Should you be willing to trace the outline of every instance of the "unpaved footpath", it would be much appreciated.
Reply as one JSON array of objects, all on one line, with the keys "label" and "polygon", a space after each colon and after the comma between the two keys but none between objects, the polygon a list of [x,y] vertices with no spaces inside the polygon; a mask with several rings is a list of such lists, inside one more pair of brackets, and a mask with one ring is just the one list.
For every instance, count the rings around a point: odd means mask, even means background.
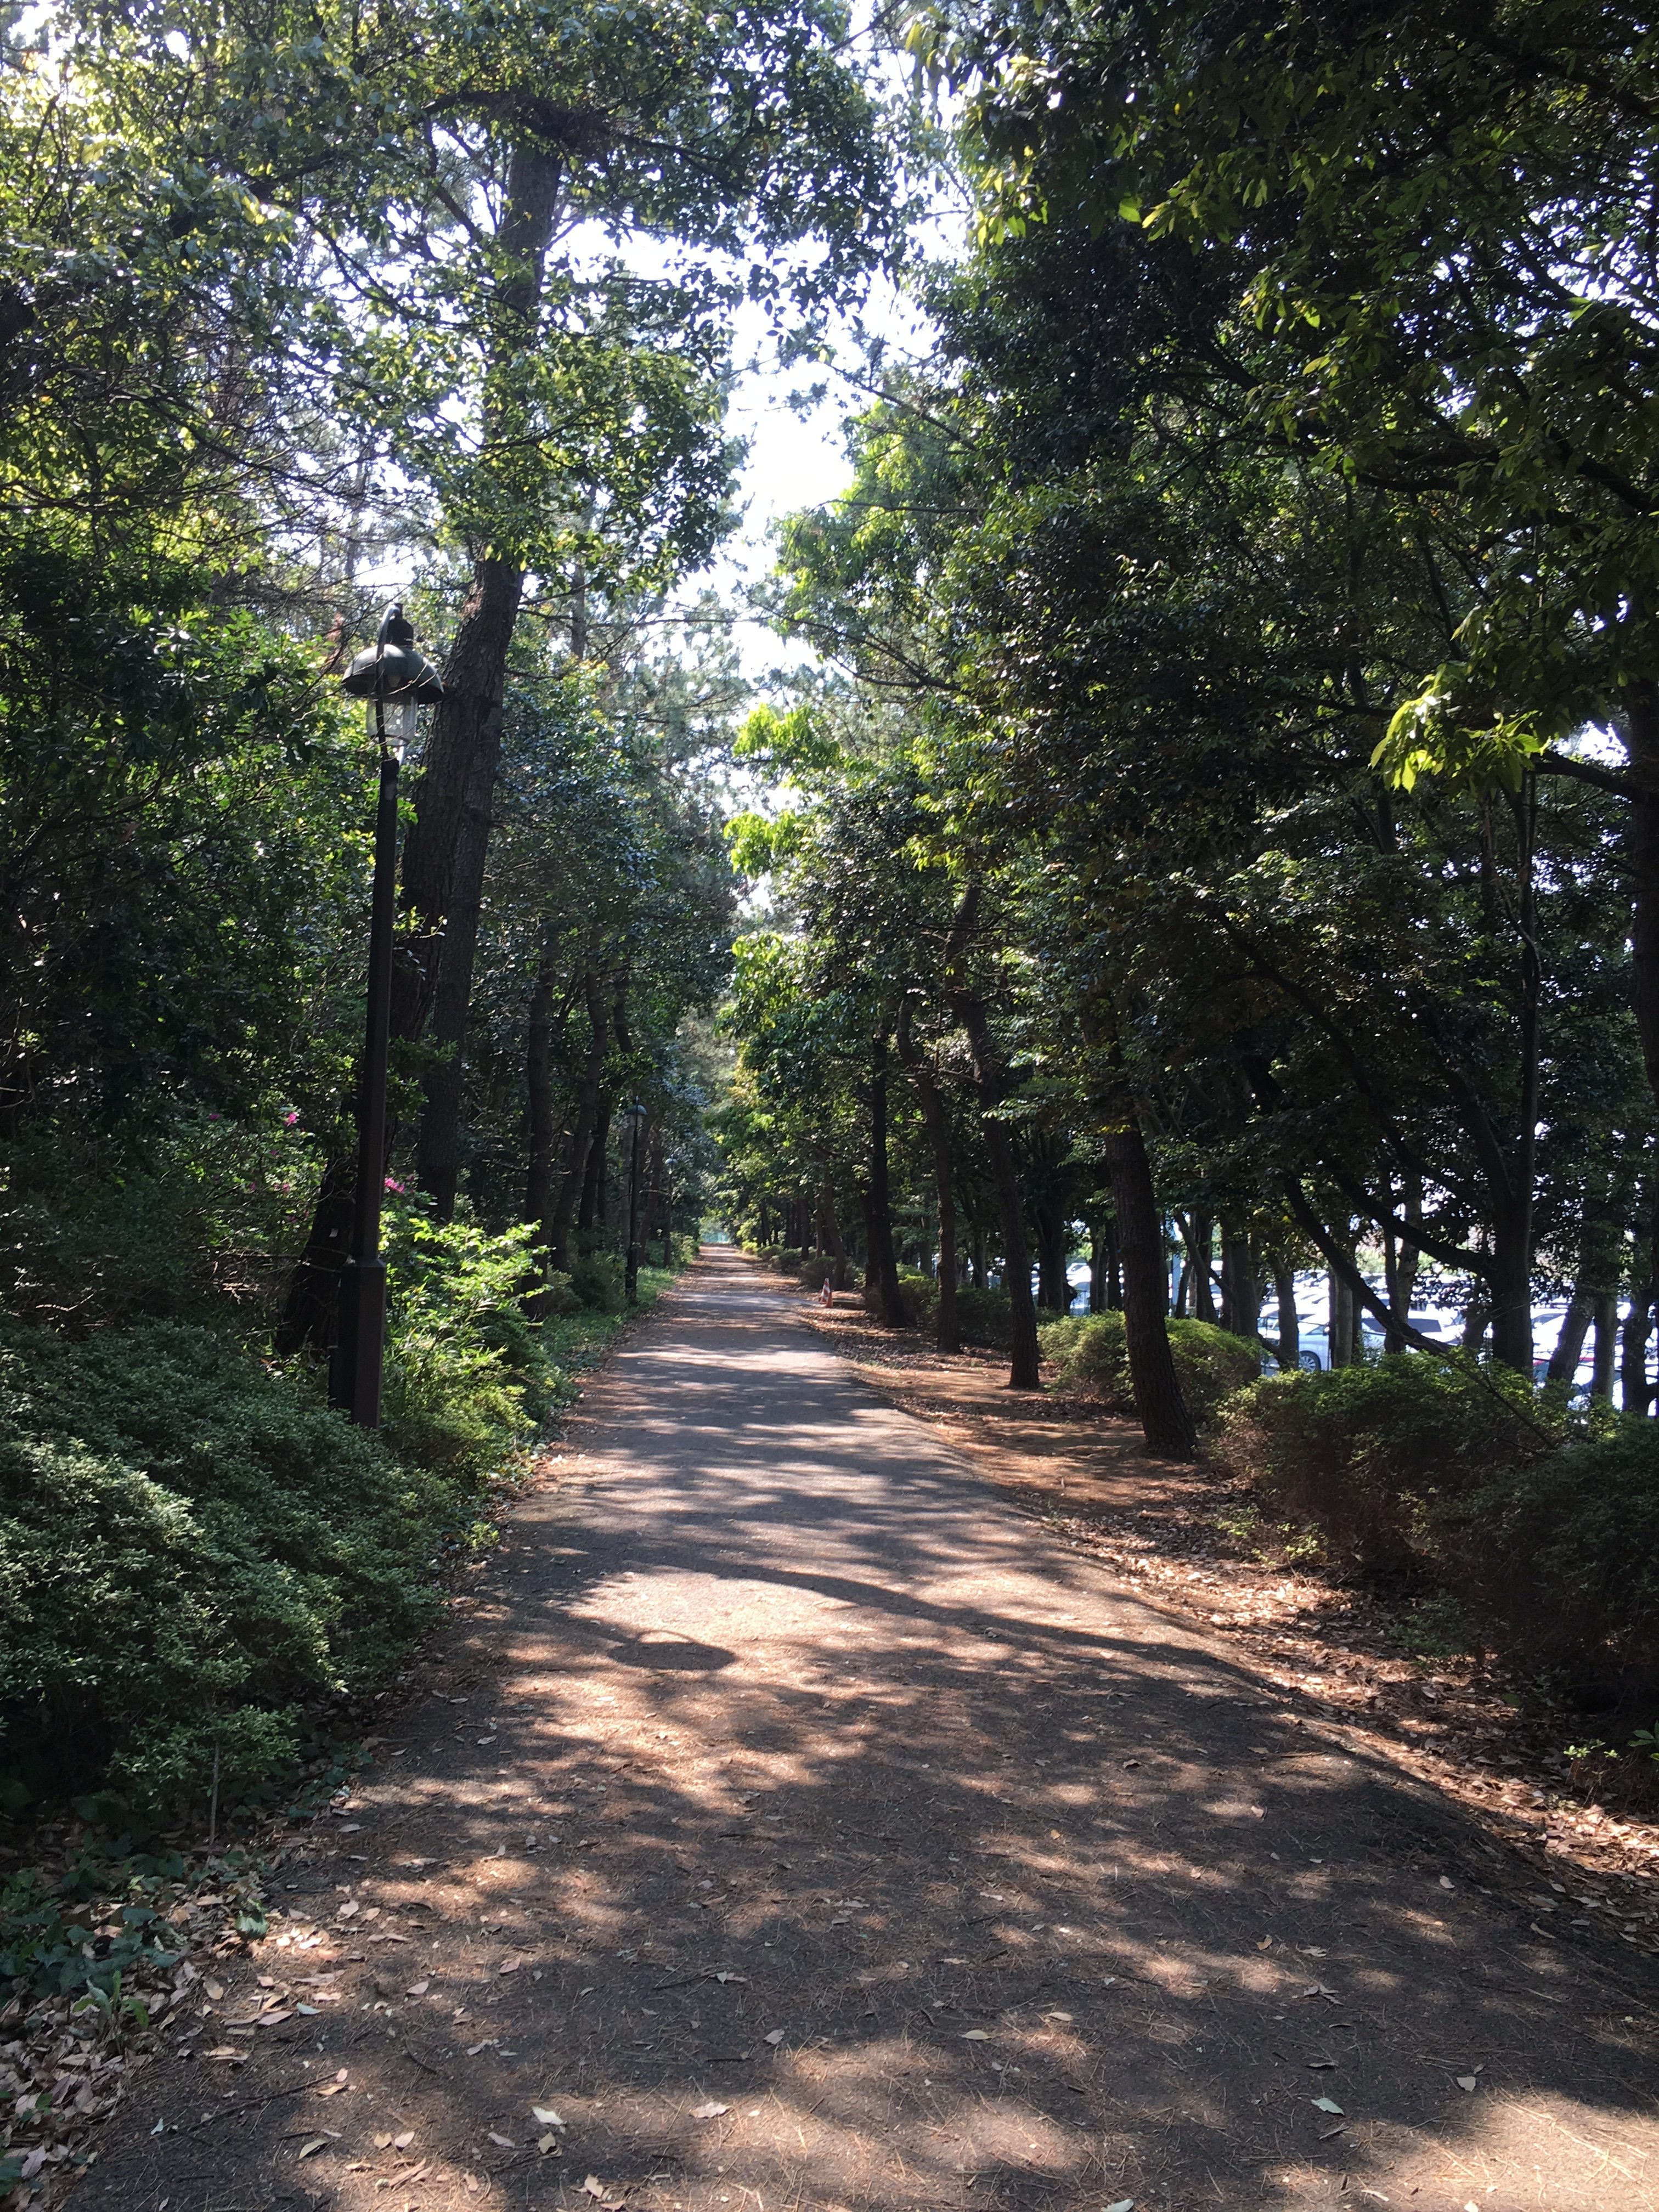
[{"label": "unpaved footpath", "polygon": [[1650,2206],[1659,2189],[1651,1983],[1645,1963],[1614,1945],[1571,1953],[1533,1929],[1523,1887],[1452,1808],[1296,1724],[1239,1660],[1139,1599],[995,1499],[927,1429],[872,1395],[744,1260],[711,1254],[613,1359],[591,1393],[568,1479],[519,1509],[484,1607],[451,1643],[449,1688],[402,1713],[359,1796],[276,1896],[289,1914],[179,2056],[149,2070],[72,2203],[82,2212],[266,2212],[266,2208],[631,2207],[640,2212],[936,2207],[1419,2206],[1425,2212]]}]

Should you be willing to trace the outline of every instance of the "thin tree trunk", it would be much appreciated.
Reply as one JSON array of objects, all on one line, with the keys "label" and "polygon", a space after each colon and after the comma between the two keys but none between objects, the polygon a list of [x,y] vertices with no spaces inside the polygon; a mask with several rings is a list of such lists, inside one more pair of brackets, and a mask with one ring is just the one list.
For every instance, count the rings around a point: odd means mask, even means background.
[{"label": "thin tree trunk", "polygon": [[1630,781],[1634,789],[1626,844],[1632,908],[1631,999],[1650,1089],[1659,1102],[1659,686],[1644,680],[1627,686],[1620,731],[1630,763]]},{"label": "thin tree trunk", "polygon": [[1192,1223],[1192,1311],[1194,1317],[1212,1326],[1218,1322],[1212,1278],[1213,1218],[1194,1213]]},{"label": "thin tree trunk", "polygon": [[1644,1179],[1635,1214],[1631,1264],[1631,1298],[1622,1334],[1620,1377],[1622,1403],[1625,1413],[1646,1417],[1651,1411],[1655,1393],[1648,1376],[1648,1348],[1652,1329],[1656,1283],[1659,1281],[1659,1268],[1656,1268],[1656,1242],[1659,1240],[1659,1205],[1656,1205],[1656,1181],[1651,1174]]},{"label": "thin tree trunk", "polygon": [[570,1232],[580,1195],[586,1181],[591,1139],[597,1115],[600,1080],[609,1044],[609,1025],[604,997],[596,977],[590,972],[584,975],[583,987],[590,1021],[590,1044],[579,1095],[577,1115],[571,1138],[569,1160],[546,1236],[555,1268],[568,1273],[571,1264],[569,1248]]},{"label": "thin tree trunk", "polygon": [[550,1212],[557,1132],[550,1049],[551,1018],[556,967],[551,942],[544,949],[531,997],[526,1026],[526,1068],[528,1125],[526,1176],[523,1218],[542,1227]]},{"label": "thin tree trunk", "polygon": [[1138,1413],[1148,1448],[1165,1457],[1190,1460],[1196,1451],[1195,1432],[1172,1358],[1166,1322],[1167,1281],[1162,1218],[1158,1207],[1149,1161],[1138,1120],[1120,1103],[1113,1109],[1117,1124],[1103,1139],[1106,1163],[1111,1182],[1121,1259],[1127,1352]]},{"label": "thin tree trunk", "polygon": [[1297,1311],[1294,1271],[1279,1255],[1273,1255],[1272,1264],[1278,1312],[1278,1333],[1277,1356],[1281,1370],[1294,1371],[1299,1367],[1299,1318]]},{"label": "thin tree trunk", "polygon": [[888,1037],[884,1031],[878,1031],[872,1041],[869,1097],[870,1129],[869,1176],[865,1194],[869,1259],[868,1273],[878,1296],[882,1316],[888,1326],[897,1328],[908,1326],[902,1297],[893,1243],[888,1152]]},{"label": "thin tree trunk", "polygon": [[1594,1313],[1594,1345],[1590,1396],[1605,1401],[1611,1399],[1615,1363],[1618,1323],[1618,1299],[1616,1291],[1602,1289],[1596,1293]]},{"label": "thin tree trunk", "polygon": [[589,1239],[606,1225],[609,1170],[609,1134],[614,1101],[605,1097],[598,1102],[584,1176],[578,1216],[578,1231],[586,1232]]},{"label": "thin tree trunk", "polygon": [[911,1002],[908,998],[901,1010],[896,1040],[897,1054],[910,1079],[921,1106],[933,1163],[937,1213],[939,1261],[937,1277],[936,1346],[941,1352],[954,1353],[960,1349],[957,1295],[957,1285],[956,1212],[950,1120],[939,1087],[911,1030]]},{"label": "thin tree trunk", "polygon": [[[421,1177],[445,1218],[453,1205],[459,1166],[461,1059],[482,903],[494,788],[500,762],[502,705],[507,657],[522,596],[525,572],[518,561],[487,548],[478,551],[455,638],[444,668],[445,698],[436,708],[404,863],[404,904],[413,922],[392,1002],[393,1035],[416,1039],[430,1017],[434,1039],[447,1054],[428,1070],[417,1155]],[[538,139],[515,143],[509,151],[502,217],[496,237],[503,267],[492,323],[485,387],[486,428],[503,435],[514,426],[490,388],[510,362],[534,344],[546,253],[555,227],[562,171],[559,159]]]},{"label": "thin tree trunk", "polygon": [[848,1287],[848,1256],[846,1245],[832,1202],[826,1189],[821,1194],[818,1211],[822,1233],[828,1243],[834,1261],[832,1289],[843,1291]]}]

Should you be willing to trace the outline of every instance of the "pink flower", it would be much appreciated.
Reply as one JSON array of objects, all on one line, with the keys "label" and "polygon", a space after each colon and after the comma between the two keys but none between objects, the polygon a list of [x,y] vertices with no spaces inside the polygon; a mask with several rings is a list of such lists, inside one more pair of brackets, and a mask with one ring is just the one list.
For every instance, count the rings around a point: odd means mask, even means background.
[{"label": "pink flower", "polygon": [[403,1195],[406,1188],[404,1184],[387,1176],[385,1181],[385,1188],[386,1191]]},{"label": "pink flower", "polygon": [[300,1118],[299,1112],[295,1109],[289,1112],[284,1116],[284,1126],[291,1127],[296,1124]]}]

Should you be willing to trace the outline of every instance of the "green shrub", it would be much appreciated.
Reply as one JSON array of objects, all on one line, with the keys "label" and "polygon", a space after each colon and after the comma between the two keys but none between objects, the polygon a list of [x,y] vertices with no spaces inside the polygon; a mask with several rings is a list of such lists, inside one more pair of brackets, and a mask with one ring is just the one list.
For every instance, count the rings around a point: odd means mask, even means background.
[{"label": "green shrub", "polygon": [[[1006,1292],[958,1285],[957,1293],[958,1336],[963,1345],[1008,1352],[1012,1341],[1012,1309]],[[908,1268],[900,1270],[901,1297],[909,1325],[931,1335],[937,1327],[939,1286],[936,1279]],[[877,1291],[866,1275],[863,1282],[865,1304],[873,1311],[878,1310]]]},{"label": "green shrub", "polygon": [[[1043,1357],[1056,1364],[1058,1386],[1098,1401],[1109,1410],[1133,1416],[1136,1410],[1128,1365],[1124,1318],[1119,1310],[1094,1315],[1060,1316],[1040,1328],[1039,1340]],[[1261,1356],[1255,1344],[1197,1320],[1171,1319],[1167,1324],[1172,1355],[1188,1411],[1200,1428],[1212,1425],[1231,1395],[1256,1382],[1261,1371]]]},{"label": "green shrub", "polygon": [[1227,1410],[1227,1457],[1277,1500],[1318,1523],[1339,1552],[1363,1567],[1405,1573],[1439,1595],[1445,1611],[1465,1607],[1492,1640],[1520,1656],[1547,1664],[1612,1663],[1650,1673],[1659,1661],[1659,1424],[1636,1417],[1621,1421],[1603,1408],[1571,1419],[1554,1394],[1539,1395],[1524,1377],[1466,1358],[1411,1352],[1335,1371],[1270,1376],[1235,1400]]},{"label": "green shrub", "polygon": [[301,1380],[276,1374],[205,1329],[180,1322],[145,1322],[73,1345],[41,1330],[8,1334],[0,1416],[0,1758],[36,1796],[106,1782],[151,1808],[202,1796],[216,1750],[226,1790],[293,1755],[301,1705],[373,1681],[432,1615],[437,1549],[474,1516],[476,1506],[430,1471],[400,1465],[381,1443],[331,1413]]},{"label": "green shrub", "polygon": [[569,1277],[572,1291],[583,1307],[605,1313],[620,1313],[625,1304],[624,1269],[622,1259],[612,1254],[592,1254],[575,1259]]},{"label": "green shrub", "polygon": [[465,1221],[436,1227],[414,1206],[388,1216],[389,1328],[383,1433],[370,1436],[326,1407],[315,1372],[276,1367],[204,1326],[151,1318],[74,1340],[13,1322],[0,1328],[0,1768],[12,1781],[7,1805],[106,1784],[145,1813],[204,1802],[216,1765],[225,1801],[297,1757],[305,1711],[380,1680],[436,1610],[445,1556],[470,1540],[488,1484],[568,1386],[517,1296],[528,1267],[527,1231],[491,1237]]},{"label": "green shrub", "polygon": [[526,1315],[521,1292],[531,1273],[532,1229],[524,1225],[492,1236],[465,1218],[441,1224],[430,1221],[419,1201],[408,1201],[389,1216],[386,1249],[388,1265],[388,1340],[383,1412],[386,1434],[396,1452],[414,1464],[474,1482],[495,1470],[568,1391],[568,1380],[543,1349],[542,1332]]},{"label": "green shrub", "polygon": [[1496,1470],[1512,1467],[1565,1437],[1561,1417],[1540,1405],[1526,1378],[1459,1358],[1413,1352],[1324,1371],[1298,1370],[1265,1376],[1228,1407],[1226,1456],[1283,1505],[1318,1522],[1338,1549],[1366,1568],[1398,1571],[1420,1555],[1423,1517],[1430,1503],[1477,1489]]}]

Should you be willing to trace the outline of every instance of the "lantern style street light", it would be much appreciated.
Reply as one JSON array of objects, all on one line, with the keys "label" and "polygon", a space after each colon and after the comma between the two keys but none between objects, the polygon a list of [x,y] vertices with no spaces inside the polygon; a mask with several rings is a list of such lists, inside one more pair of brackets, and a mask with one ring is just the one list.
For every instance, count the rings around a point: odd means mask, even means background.
[{"label": "lantern style street light", "polygon": [[420,651],[400,603],[386,608],[374,646],[355,656],[342,683],[347,695],[365,698],[380,757],[364,1051],[359,1097],[359,1148],[351,1247],[340,1277],[336,1343],[330,1373],[330,1402],[365,1428],[380,1425],[386,1321],[386,1267],[380,1251],[380,1216],[386,1173],[389,1030],[396,875],[398,778],[405,746],[414,733],[416,708],[443,697],[442,679]]},{"label": "lantern style street light", "polygon": [[625,1118],[629,1126],[631,1138],[629,1210],[629,1237],[625,1268],[625,1299],[630,1308],[637,1303],[639,1262],[639,1182],[641,1138],[647,1109],[635,1102],[626,1109]]}]

